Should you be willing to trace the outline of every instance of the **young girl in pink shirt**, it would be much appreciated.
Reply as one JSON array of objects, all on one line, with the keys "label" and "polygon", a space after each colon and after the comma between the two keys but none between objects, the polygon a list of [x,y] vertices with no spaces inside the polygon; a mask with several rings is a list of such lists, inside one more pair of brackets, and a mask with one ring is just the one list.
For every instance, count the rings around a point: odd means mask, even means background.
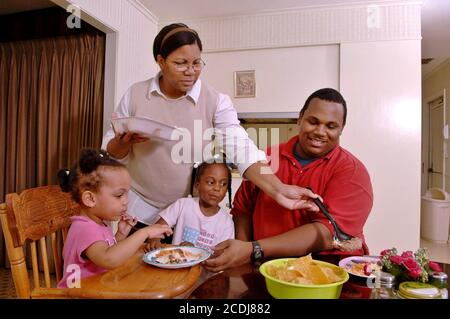
[{"label": "young girl in pink shirt", "polygon": [[[58,178],[61,189],[66,192],[71,192],[72,197],[81,207],[81,215],[71,217],[72,222],[63,248],[64,266],[64,274],[57,287],[80,287],[80,279],[95,275],[117,267],[124,263],[128,258],[135,254],[147,238],[161,238],[172,233],[171,228],[166,225],[151,225],[139,230],[127,237],[132,227],[137,221],[127,213],[128,193],[131,181],[130,175],[124,165],[111,158],[103,151],[98,152],[93,149],[83,149],[78,162],[69,170],[63,169],[58,172]],[[119,221],[117,232],[114,236],[111,228],[106,225],[104,221]]]}]

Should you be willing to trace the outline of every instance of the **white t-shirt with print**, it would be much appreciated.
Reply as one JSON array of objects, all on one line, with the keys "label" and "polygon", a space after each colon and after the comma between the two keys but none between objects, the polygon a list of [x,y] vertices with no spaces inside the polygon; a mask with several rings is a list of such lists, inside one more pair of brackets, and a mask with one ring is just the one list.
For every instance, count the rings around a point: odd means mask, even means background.
[{"label": "white t-shirt with print", "polygon": [[214,216],[206,216],[201,212],[198,198],[180,198],[164,210],[160,212],[160,216],[165,220],[170,227],[175,227],[172,243],[176,245],[186,241],[193,243],[197,247],[204,248],[211,251],[214,246],[228,239],[234,239],[234,224],[231,215],[221,208]]}]

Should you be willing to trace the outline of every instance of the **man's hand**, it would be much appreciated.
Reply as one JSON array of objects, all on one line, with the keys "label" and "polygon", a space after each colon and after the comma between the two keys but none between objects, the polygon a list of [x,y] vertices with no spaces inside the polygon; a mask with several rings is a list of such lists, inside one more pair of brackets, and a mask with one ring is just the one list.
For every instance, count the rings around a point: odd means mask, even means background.
[{"label": "man's hand", "polygon": [[294,185],[283,184],[274,195],[274,199],[275,199],[277,203],[284,207],[292,210],[299,209],[304,209],[316,212],[320,209],[312,202],[311,198],[316,198],[320,196],[314,194],[311,190]]},{"label": "man's hand", "polygon": [[215,251],[213,257],[205,261],[203,265],[206,269],[213,272],[218,272],[230,268],[239,266],[251,262],[250,258],[252,251],[252,243],[244,241],[232,239],[229,239],[217,245],[214,249]]}]

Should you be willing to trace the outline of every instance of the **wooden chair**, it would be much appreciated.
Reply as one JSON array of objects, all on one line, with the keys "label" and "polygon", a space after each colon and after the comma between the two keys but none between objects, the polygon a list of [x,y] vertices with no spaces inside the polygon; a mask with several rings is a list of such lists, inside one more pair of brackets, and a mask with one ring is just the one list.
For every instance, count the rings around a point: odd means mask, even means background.
[{"label": "wooden chair", "polygon": [[[80,213],[80,207],[71,198],[69,193],[63,193],[57,185],[51,185],[24,190],[20,195],[13,193],[6,195],[6,203],[0,205],[0,217],[13,278],[18,298],[64,298],[66,289],[59,289],[52,287],[50,271],[53,267],[56,275],[56,284],[61,279],[63,268],[61,239],[65,240],[70,222],[70,216]],[[31,281],[26,264],[25,249],[28,245],[31,253],[31,260],[33,283]],[[44,287],[41,288],[40,271],[43,271]],[[40,259],[39,261],[37,245],[39,245]],[[52,247],[48,253],[48,247]]]}]

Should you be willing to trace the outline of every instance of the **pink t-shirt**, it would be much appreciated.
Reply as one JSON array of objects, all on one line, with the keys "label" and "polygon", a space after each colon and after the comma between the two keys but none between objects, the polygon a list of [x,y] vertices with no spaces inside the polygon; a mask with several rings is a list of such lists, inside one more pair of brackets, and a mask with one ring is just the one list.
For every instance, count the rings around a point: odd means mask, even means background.
[{"label": "pink t-shirt", "polygon": [[77,284],[77,280],[105,272],[107,270],[98,266],[83,256],[84,251],[95,242],[104,241],[110,246],[114,245],[116,242],[115,238],[110,227],[104,225],[100,225],[85,216],[74,216],[70,218],[72,222],[63,248],[64,268],[63,277],[56,287],[61,288],[67,288],[70,281],[72,287],[80,287]]}]

